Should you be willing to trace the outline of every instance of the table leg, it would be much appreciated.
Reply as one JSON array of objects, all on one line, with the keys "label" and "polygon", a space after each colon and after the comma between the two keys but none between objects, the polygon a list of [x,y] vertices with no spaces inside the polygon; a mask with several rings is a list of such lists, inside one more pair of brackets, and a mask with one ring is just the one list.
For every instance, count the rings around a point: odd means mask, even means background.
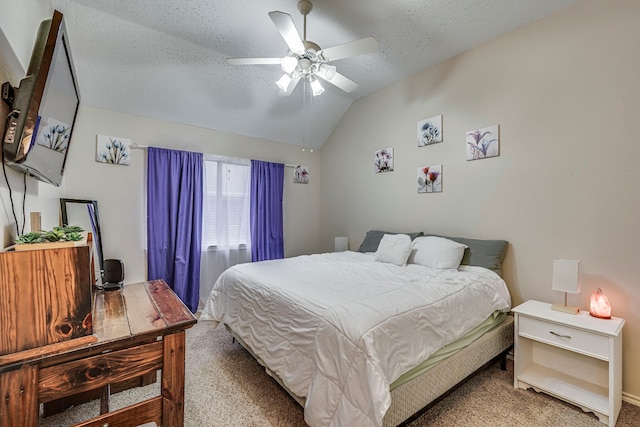
[{"label": "table leg", "polygon": [[101,388],[100,397],[100,414],[103,415],[109,412],[110,398],[110,384],[107,384]]},{"label": "table leg", "polygon": [[185,362],[185,332],[181,331],[173,334],[164,336],[164,354],[162,374],[163,420],[163,426],[183,427],[184,421],[184,394],[185,382],[184,378]]},{"label": "table leg", "polygon": [[0,396],[2,397],[0,403],[0,426],[22,426],[26,427],[37,426],[39,422],[38,387],[37,381],[38,375],[38,366],[25,365],[18,369],[0,374]]}]

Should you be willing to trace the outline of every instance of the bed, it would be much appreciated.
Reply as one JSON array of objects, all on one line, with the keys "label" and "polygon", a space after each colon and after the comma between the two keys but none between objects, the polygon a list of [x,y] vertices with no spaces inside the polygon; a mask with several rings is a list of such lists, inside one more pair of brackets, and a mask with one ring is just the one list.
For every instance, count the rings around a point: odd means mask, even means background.
[{"label": "bed", "polygon": [[509,292],[499,274],[507,242],[425,236],[420,233],[387,233],[374,230],[368,233],[358,251],[318,254],[285,259],[237,265],[225,271],[216,282],[200,318],[223,323],[232,334],[305,409],[305,421],[312,426],[387,426],[399,424],[512,345],[513,337]]}]

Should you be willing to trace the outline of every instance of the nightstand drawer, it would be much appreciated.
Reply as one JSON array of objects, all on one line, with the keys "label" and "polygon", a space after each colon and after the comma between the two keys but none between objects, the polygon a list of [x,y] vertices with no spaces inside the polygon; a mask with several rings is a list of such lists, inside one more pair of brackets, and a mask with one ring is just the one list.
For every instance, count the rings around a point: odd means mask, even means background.
[{"label": "nightstand drawer", "polygon": [[519,335],[568,349],[574,351],[589,355],[605,360],[609,360],[609,341],[608,337],[596,334],[569,327],[522,316],[519,316]]}]

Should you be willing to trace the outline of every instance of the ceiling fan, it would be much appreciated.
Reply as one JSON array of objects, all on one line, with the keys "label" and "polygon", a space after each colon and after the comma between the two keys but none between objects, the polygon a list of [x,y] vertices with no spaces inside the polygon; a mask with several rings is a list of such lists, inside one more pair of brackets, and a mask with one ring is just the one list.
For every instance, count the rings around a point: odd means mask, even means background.
[{"label": "ceiling fan", "polygon": [[358,84],[336,71],[336,67],[328,64],[329,62],[362,54],[374,52],[378,49],[378,42],[372,37],[365,38],[328,48],[322,49],[315,43],[306,39],[306,18],[313,8],[312,2],[306,0],[300,0],[297,4],[297,8],[304,18],[304,26],[303,37],[300,37],[290,14],[279,11],[268,12],[270,17],[289,48],[287,56],[280,58],[230,58],[226,60],[227,64],[234,65],[280,65],[284,74],[276,83],[280,90],[278,95],[285,96],[291,95],[301,78],[309,81],[314,96],[321,94],[324,90],[317,77],[328,82],[348,93],[357,89]]}]

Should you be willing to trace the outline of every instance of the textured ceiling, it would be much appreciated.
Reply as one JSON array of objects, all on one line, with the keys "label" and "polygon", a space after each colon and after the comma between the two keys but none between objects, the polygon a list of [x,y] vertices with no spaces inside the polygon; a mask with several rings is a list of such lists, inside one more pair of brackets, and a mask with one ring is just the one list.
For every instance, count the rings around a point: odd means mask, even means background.
[{"label": "textured ceiling", "polygon": [[278,10],[290,13],[301,35],[304,22],[296,6],[298,0],[52,0],[53,7],[64,13],[83,104],[116,111],[293,144],[320,147],[355,100],[493,38],[541,18],[569,4],[575,0],[315,0],[313,10],[307,18],[307,38],[325,48],[369,36],[375,37],[381,46],[377,52],[339,60],[332,63],[343,74],[359,84],[357,91],[347,94],[327,83],[323,94],[312,99],[310,109],[303,109],[303,85],[299,85],[290,97],[279,97],[275,82],[283,73],[278,65],[236,66],[225,65],[224,59],[231,57],[281,57],[287,55],[287,47],[268,15],[269,11]]}]

